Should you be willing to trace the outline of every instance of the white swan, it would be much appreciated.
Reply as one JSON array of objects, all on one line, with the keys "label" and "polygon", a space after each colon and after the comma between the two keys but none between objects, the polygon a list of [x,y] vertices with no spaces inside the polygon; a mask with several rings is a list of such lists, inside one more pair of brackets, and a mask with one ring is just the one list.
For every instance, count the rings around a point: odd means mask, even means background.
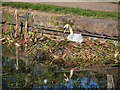
[{"label": "white swan", "polygon": [[76,43],[81,43],[83,40],[83,38],[80,32],[80,34],[73,34],[73,32],[72,27],[68,24],[67,23],[64,27],[64,33],[65,33],[67,28],[69,28],[70,32],[70,33],[67,37],[68,40],[78,42]]}]

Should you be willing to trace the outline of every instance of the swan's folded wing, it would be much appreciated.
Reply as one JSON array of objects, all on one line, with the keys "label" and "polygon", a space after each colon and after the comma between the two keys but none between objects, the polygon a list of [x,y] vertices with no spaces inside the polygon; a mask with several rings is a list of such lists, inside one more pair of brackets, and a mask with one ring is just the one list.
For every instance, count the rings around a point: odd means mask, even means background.
[{"label": "swan's folded wing", "polygon": [[81,43],[83,40],[83,38],[81,34],[74,34],[72,42],[73,41],[77,41],[75,42]]}]

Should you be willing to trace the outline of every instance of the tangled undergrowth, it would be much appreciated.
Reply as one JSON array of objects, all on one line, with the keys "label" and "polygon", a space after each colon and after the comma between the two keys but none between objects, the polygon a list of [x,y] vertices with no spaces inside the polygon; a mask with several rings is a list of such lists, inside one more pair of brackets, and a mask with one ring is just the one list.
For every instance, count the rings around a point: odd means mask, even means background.
[{"label": "tangled undergrowth", "polygon": [[94,40],[88,40],[88,38],[84,38],[84,42],[83,42],[80,44],[74,42],[68,41],[62,40],[64,41],[55,41],[45,37],[45,38],[41,40],[35,44],[34,45],[30,45],[28,48],[29,55],[31,55],[33,56],[33,60],[41,61],[45,64],[49,66],[56,67],[61,67],[66,68],[71,67],[71,68],[75,67],[86,66],[96,65],[111,64],[116,64],[120,63],[119,56],[120,58],[120,55],[118,49],[120,46],[112,41],[113,40],[107,40],[106,43],[101,43],[100,41]]}]

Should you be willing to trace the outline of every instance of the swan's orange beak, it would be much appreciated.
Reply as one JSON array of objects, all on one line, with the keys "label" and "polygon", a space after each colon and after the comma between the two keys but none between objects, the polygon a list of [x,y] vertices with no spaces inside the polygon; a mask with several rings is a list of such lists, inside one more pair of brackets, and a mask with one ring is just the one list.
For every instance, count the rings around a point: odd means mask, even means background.
[{"label": "swan's orange beak", "polygon": [[66,28],[64,28],[64,34],[66,32]]}]

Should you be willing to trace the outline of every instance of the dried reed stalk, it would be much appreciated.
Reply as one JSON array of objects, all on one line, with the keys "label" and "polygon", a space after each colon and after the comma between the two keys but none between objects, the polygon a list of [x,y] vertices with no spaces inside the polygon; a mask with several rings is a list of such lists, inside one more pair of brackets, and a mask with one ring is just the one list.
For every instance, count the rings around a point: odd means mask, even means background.
[{"label": "dried reed stalk", "polygon": [[26,19],[25,26],[25,34],[24,39],[25,37],[25,42],[27,42],[27,38],[26,40],[27,36],[27,21]]},{"label": "dried reed stalk", "polygon": [[16,46],[16,68],[18,71],[18,64],[19,66],[18,59],[18,46]]}]

